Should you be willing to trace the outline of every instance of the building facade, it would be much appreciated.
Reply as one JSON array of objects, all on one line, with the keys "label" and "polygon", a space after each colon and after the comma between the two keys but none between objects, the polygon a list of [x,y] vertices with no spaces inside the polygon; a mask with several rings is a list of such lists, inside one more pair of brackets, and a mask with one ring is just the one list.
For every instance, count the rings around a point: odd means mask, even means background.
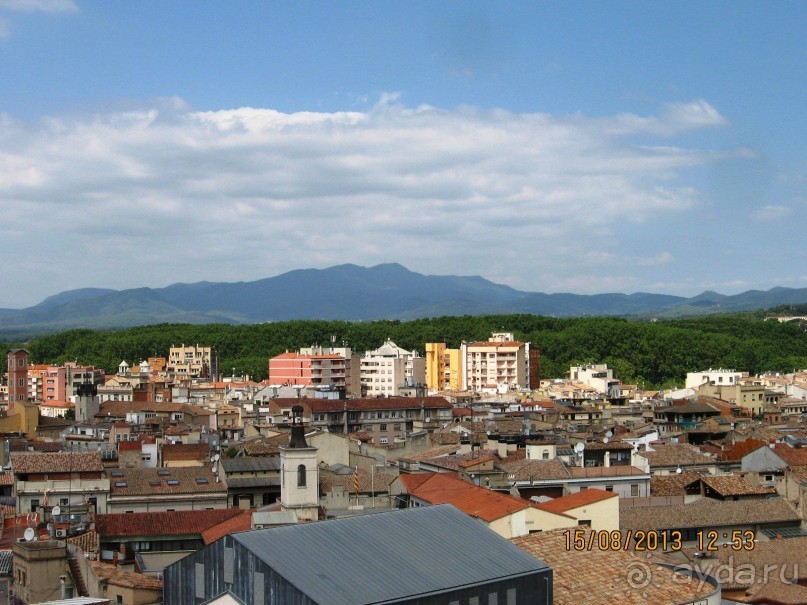
[{"label": "building facade", "polygon": [[531,384],[531,376],[535,380],[535,372],[530,369],[530,359],[537,356],[530,352],[530,343],[515,341],[512,333],[494,333],[487,341],[478,341],[463,345],[464,352],[463,359],[464,389],[477,392],[502,393],[522,389],[529,389],[538,384]]},{"label": "building facade", "polygon": [[407,351],[388,339],[382,346],[375,350],[366,352],[360,362],[360,372],[363,395],[368,397],[385,396],[396,396],[401,394],[401,390],[406,387],[425,384],[425,360],[415,351]]}]

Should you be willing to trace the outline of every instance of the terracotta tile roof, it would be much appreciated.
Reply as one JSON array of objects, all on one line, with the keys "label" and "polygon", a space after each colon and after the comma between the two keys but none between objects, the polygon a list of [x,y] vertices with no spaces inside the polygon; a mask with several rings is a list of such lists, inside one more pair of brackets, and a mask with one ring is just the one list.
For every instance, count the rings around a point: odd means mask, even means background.
[{"label": "terracotta tile roof", "polygon": [[[272,456],[279,455],[279,443],[275,440],[271,440],[264,438],[259,438],[259,439],[248,441],[243,443],[243,447],[244,453],[248,456]],[[287,435],[284,439],[288,440]]]},{"label": "terracotta tile roof", "polygon": [[624,476],[649,475],[645,471],[633,466],[616,466],[606,467],[602,466],[600,467],[569,467],[569,472],[573,478],[600,478]]},{"label": "terracotta tile roof", "polygon": [[620,529],[625,530],[656,530],[750,525],[772,523],[797,523],[801,520],[799,516],[787,502],[781,498],[729,501],[723,501],[706,498],[702,498],[692,503],[688,504],[623,508],[620,512]]},{"label": "terracotta tile roof", "polygon": [[[565,529],[547,531],[511,539],[512,543],[546,563],[553,569],[553,604],[558,605],[644,605],[650,603],[657,605],[668,605],[705,600],[715,590],[710,584],[701,581],[696,577],[688,581],[677,575],[670,569],[658,565],[632,551],[593,549],[589,551],[578,552],[567,547]],[[652,582],[640,589],[630,585],[628,572],[632,569],[646,569],[652,573]]]},{"label": "terracotta tile roof", "polygon": [[418,453],[403,456],[399,459],[413,462],[417,462],[456,453],[460,449],[459,442],[455,445],[438,446]]},{"label": "terracotta tile roof", "polygon": [[444,432],[440,432],[432,433],[430,436],[432,443],[436,445],[444,445],[459,444],[461,439],[459,433],[453,432]]},{"label": "terracotta tile roof", "polygon": [[163,587],[163,581],[159,579],[139,573],[123,570],[114,565],[109,564],[96,561],[90,561],[93,571],[98,578],[105,581],[110,584],[128,588],[157,591],[162,591]]},{"label": "terracotta tile roof", "polygon": [[489,455],[485,455],[479,456],[477,455],[467,460],[458,461],[457,466],[460,468],[469,468],[477,465],[482,464],[493,461],[497,461],[499,457],[494,457]]},{"label": "terracotta tile roof", "polygon": [[66,538],[66,542],[76,545],[83,553],[96,553],[100,550],[99,541],[99,536],[95,530],[91,530],[82,534]]},{"label": "terracotta tile roof", "polygon": [[96,530],[101,539],[120,537],[200,535],[206,530],[243,513],[242,509],[226,509],[131,513],[109,514],[96,515]]},{"label": "terracotta tile roof", "polygon": [[210,456],[210,447],[208,443],[188,444],[181,443],[177,444],[169,444],[165,443],[162,449],[162,458],[164,462],[191,461],[207,461]]},{"label": "terracotta tile roof", "polygon": [[218,523],[207,529],[202,532],[202,538],[205,544],[209,544],[225,536],[235,532],[248,530],[252,529],[252,510],[243,510],[241,513]]},{"label": "terracotta tile roof", "polygon": [[225,481],[216,482],[216,477],[209,466],[194,467],[148,468],[134,468],[116,469],[114,476],[110,474],[110,496],[137,496],[167,494],[226,493],[227,487]]},{"label": "terracotta tile roof", "polygon": [[127,440],[118,442],[118,452],[127,451],[138,451],[138,452],[142,450],[142,444],[138,441],[131,441]]},{"label": "terracotta tile roof", "polygon": [[761,495],[771,495],[776,494],[775,488],[756,485],[750,483],[742,477],[733,475],[721,475],[719,476],[707,475],[697,478],[703,483],[722,496]]},{"label": "terracotta tile roof", "polygon": [[[389,484],[395,479],[397,475],[378,471],[372,473],[359,469],[359,492],[369,494],[375,491],[376,494],[389,492]],[[324,494],[331,492],[334,487],[340,487],[344,488],[351,493],[355,493],[353,473],[347,474],[338,474],[326,469],[320,469],[320,493]]]},{"label": "terracotta tile roof", "polygon": [[787,444],[783,443],[778,443],[772,448],[775,454],[776,454],[791,467],[807,466],[807,448],[794,448]]},{"label": "terracotta tile roof", "polygon": [[401,474],[399,477],[401,482],[408,493],[410,493],[430,478],[435,473],[414,473],[410,474]]},{"label": "terracotta tile roof", "polygon": [[692,466],[700,466],[714,464],[714,459],[698,450],[698,448],[688,444],[675,444],[671,445],[651,445],[652,451],[642,451],[638,454],[647,459],[651,467]]},{"label": "terracotta tile roof", "polygon": [[525,500],[476,486],[459,479],[438,472],[415,488],[411,495],[435,505],[449,503],[470,516],[489,522],[527,508],[531,505]]},{"label": "terracotta tile roof", "polygon": [[774,575],[763,582],[751,586],[746,592],[746,597],[745,602],[753,604],[768,605],[772,604],[781,605],[807,605],[807,588],[798,584],[782,581]]},{"label": "terracotta tile roof", "polygon": [[563,513],[569,510],[603,501],[612,498],[618,498],[618,493],[597,489],[586,489],[572,494],[554,499],[550,501],[534,505],[537,508],[554,513]]},{"label": "terracotta tile roof", "polygon": [[49,453],[45,452],[33,453],[14,453],[10,455],[13,474],[62,472],[96,472],[104,469],[99,452],[67,452]]},{"label": "terracotta tile roof", "polygon": [[722,451],[718,456],[720,460],[729,461],[739,461],[747,454],[767,444],[764,440],[754,438],[750,438],[743,441],[737,441],[727,450]]},{"label": "terracotta tile roof", "polygon": [[568,469],[560,459],[546,460],[537,460],[515,459],[506,459],[498,465],[501,469],[508,473],[516,481],[555,481],[559,480],[570,479],[572,476]]},{"label": "terracotta tile roof", "polygon": [[663,475],[652,475],[650,479],[650,495],[663,497],[670,496],[682,496],[686,495],[686,487],[701,476],[693,471],[685,471],[679,474]]},{"label": "terracotta tile roof", "polygon": [[491,450],[476,451],[463,454],[452,454],[421,460],[421,464],[426,463],[441,468],[452,471],[457,471],[460,467],[460,463],[471,461],[475,461],[480,458],[491,458],[491,454],[496,454]]},{"label": "terracotta tile roof", "polygon": [[747,589],[765,579],[775,578],[786,581],[807,581],[807,536],[756,542],[753,551],[734,551],[730,549],[720,549],[714,552],[711,558],[699,559],[691,559],[691,564],[702,569],[724,567],[721,572],[723,590]]},{"label": "terracotta tile roof", "polygon": [[8,472],[0,469],[0,484],[5,486],[14,484],[13,474],[12,472]]}]

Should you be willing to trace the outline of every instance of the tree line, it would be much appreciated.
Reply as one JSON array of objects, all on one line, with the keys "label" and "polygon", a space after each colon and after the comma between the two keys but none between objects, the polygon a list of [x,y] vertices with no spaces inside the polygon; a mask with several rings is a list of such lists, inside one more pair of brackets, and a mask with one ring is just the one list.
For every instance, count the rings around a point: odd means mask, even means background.
[{"label": "tree line", "polygon": [[[359,354],[378,347],[388,338],[405,349],[414,349],[423,354],[425,342],[443,342],[455,349],[463,341],[486,340],[492,332],[512,332],[517,340],[531,342],[540,352],[542,378],[566,377],[570,366],[588,363],[607,363],[622,382],[639,384],[648,389],[681,385],[687,372],[720,367],[758,374],[765,371],[788,372],[807,367],[807,336],[802,324],[765,321],[761,312],[653,321],[634,321],[614,317],[555,318],[525,314],[439,317],[405,321],[360,322],[303,320],[247,325],[209,324],[164,324],[116,330],[75,329],[33,338],[24,343],[4,343],[7,348],[24,347],[29,351],[31,363],[62,363],[72,361],[102,368],[108,373],[114,373],[122,359],[133,365],[151,356],[167,356],[171,346],[188,345],[214,346],[218,351],[222,375],[248,375],[257,381],[267,378],[269,357],[313,345],[347,346]],[[3,355],[0,368],[4,373],[6,360]]]}]

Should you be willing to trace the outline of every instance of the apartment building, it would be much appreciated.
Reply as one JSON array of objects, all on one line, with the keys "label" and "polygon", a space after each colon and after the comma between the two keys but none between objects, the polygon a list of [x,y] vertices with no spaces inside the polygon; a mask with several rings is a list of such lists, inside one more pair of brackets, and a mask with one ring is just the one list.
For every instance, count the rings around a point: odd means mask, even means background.
[{"label": "apartment building", "polygon": [[435,392],[447,390],[458,391],[464,388],[463,353],[461,349],[448,349],[445,343],[425,343],[426,355],[425,360],[426,364],[425,377],[427,389],[431,392]]},{"label": "apartment building", "polygon": [[687,373],[685,384],[685,388],[692,389],[697,389],[704,384],[716,386],[727,386],[737,384],[743,376],[743,373],[732,369],[711,369],[703,371]]},{"label": "apartment building", "polygon": [[404,438],[407,433],[423,429],[437,428],[452,421],[452,404],[443,397],[386,397],[339,400],[309,399],[301,401],[304,407],[310,407],[311,427],[343,434],[362,432],[371,437],[373,443],[380,445],[391,444]]},{"label": "apartment building", "polygon": [[406,387],[425,384],[425,360],[415,351],[408,351],[398,346],[391,340],[387,339],[382,346],[375,350],[367,351],[360,361],[360,375],[363,395],[368,397],[401,395],[401,389]]},{"label": "apartment building", "polygon": [[165,368],[168,373],[180,378],[208,378],[216,381],[219,376],[219,365],[217,352],[213,347],[189,346],[183,344],[178,347],[172,346],[169,350],[169,356]]},{"label": "apartment building", "polygon": [[526,343],[515,341],[513,333],[495,333],[486,341],[479,341],[461,345],[464,351],[463,357],[465,365],[463,369],[464,377],[464,389],[480,392],[494,393],[504,393],[515,390],[537,387],[539,383],[538,364],[538,351]]},{"label": "apartment building", "polygon": [[343,392],[348,396],[357,396],[361,394],[361,387],[358,355],[353,355],[349,347],[307,347],[296,352],[287,352],[271,358],[268,363],[270,384],[278,386],[294,386],[311,387]]}]

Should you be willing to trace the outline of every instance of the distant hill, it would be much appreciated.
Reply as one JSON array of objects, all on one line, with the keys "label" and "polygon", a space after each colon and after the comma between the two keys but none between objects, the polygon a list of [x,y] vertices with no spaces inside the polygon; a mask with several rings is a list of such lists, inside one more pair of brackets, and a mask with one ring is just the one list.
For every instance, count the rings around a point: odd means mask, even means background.
[{"label": "distant hill", "polygon": [[252,282],[175,284],[164,288],[139,288],[119,291],[93,288],[68,291],[49,297],[37,305],[22,310],[0,309],[0,334],[25,331],[44,332],[74,328],[110,328],[163,323],[253,323],[302,319],[365,321],[379,319],[411,319],[434,316],[526,313],[560,317],[612,315],[646,317],[672,317],[752,310],[776,306],[807,303],[807,289],[774,288],[766,292],[754,290],[731,296],[708,291],[691,298],[648,293],[587,295],[534,293],[521,291],[475,276],[434,276],[415,273],[398,264],[383,264],[367,268],[348,264],[320,270],[308,269],[291,271],[277,276]]}]

